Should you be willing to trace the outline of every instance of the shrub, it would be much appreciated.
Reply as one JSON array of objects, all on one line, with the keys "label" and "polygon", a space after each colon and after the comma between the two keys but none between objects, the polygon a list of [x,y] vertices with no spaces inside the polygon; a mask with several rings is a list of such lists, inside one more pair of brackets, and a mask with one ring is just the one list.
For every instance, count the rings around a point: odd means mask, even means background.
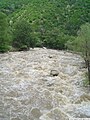
[{"label": "shrub", "polygon": [[7,17],[4,13],[0,12],[0,52],[7,52],[9,49],[10,41],[9,28],[8,30],[9,27]]},{"label": "shrub", "polygon": [[23,20],[19,21],[15,24],[13,35],[13,46],[18,49],[21,50],[23,50],[23,48],[28,50],[30,46],[31,47],[33,48],[34,46],[35,48],[36,42],[33,36],[32,35],[32,30],[30,25],[27,21]]},{"label": "shrub", "polygon": [[73,48],[74,52],[75,51],[81,52],[80,53],[84,59],[88,70],[88,74],[89,86],[90,84],[90,24],[88,23],[85,24],[81,26],[79,32],[78,30],[78,35],[74,41],[71,41],[71,43],[69,42],[68,41],[69,45],[68,43],[69,48],[73,49],[71,48]]}]

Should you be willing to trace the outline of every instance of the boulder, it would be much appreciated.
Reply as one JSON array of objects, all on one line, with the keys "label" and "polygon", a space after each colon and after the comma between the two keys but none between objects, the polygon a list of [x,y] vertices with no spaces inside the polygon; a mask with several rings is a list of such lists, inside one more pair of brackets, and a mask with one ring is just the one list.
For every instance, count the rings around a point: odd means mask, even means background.
[{"label": "boulder", "polygon": [[56,70],[51,70],[50,73],[51,76],[58,76],[59,74],[60,73]]}]

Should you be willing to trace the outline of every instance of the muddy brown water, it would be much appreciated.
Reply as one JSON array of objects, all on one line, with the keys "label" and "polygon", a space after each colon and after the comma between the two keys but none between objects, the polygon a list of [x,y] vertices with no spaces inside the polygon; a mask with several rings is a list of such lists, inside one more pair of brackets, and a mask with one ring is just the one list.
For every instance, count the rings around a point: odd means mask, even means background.
[{"label": "muddy brown water", "polygon": [[[35,48],[35,49],[25,52],[13,52],[2,54],[0,54],[0,120],[67,120],[70,118],[90,118],[90,93],[87,89],[83,87],[82,82],[83,84],[83,79],[85,79],[84,75],[86,71],[86,69],[81,67],[83,60],[80,56],[69,52],[53,50],[49,49]],[[49,73],[53,70],[59,73],[57,74],[59,75],[54,76]]]}]

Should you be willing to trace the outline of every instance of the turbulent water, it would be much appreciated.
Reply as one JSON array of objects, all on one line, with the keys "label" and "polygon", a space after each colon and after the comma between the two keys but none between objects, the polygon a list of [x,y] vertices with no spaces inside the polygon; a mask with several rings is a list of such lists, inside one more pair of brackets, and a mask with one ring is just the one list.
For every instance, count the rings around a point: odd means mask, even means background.
[{"label": "turbulent water", "polygon": [[83,81],[86,70],[82,65],[83,65],[83,61],[81,57],[75,54],[69,53],[64,51],[60,51],[47,49],[35,48],[35,49],[25,52],[13,52],[2,54],[0,54],[0,120],[67,120],[70,118],[90,118],[90,93],[87,89],[83,87]]}]

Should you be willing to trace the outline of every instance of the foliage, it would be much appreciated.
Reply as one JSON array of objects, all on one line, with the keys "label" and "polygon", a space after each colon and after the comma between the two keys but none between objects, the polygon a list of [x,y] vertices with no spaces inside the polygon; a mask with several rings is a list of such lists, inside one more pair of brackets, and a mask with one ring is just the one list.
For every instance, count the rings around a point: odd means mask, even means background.
[{"label": "foliage", "polygon": [[89,59],[90,61],[90,24],[89,23],[85,23],[87,24],[82,25],[80,30],[78,32],[78,36],[75,42],[76,44],[76,48],[77,50],[82,52],[83,57],[85,57],[85,59]]},{"label": "foliage", "polygon": [[16,10],[20,9],[27,4],[29,4],[27,3],[31,1],[29,0],[0,0],[0,11],[1,11],[7,14],[7,15],[10,14]]},{"label": "foliage", "polygon": [[66,49],[65,43],[70,39],[70,36],[66,35],[63,33],[62,33],[55,31],[52,30],[46,37],[44,41],[44,46],[49,48],[56,49]]},{"label": "foliage", "polygon": [[67,18],[66,28],[64,29],[66,29],[68,34],[71,35],[75,35],[73,36],[77,35],[77,31],[79,30],[81,25],[87,23],[85,22],[89,22],[90,24],[90,0],[68,0],[69,2],[69,6],[68,4],[67,11],[68,11],[67,14],[68,17]]},{"label": "foliage", "polygon": [[32,36],[31,32],[32,34],[32,30],[30,24],[26,21],[22,19],[22,20],[17,22],[15,25],[13,33],[13,46],[18,49],[21,50],[28,50],[30,46],[31,47],[33,47],[31,48],[35,47],[35,44],[36,42]]},{"label": "foliage", "polygon": [[[65,49],[65,46],[68,40],[69,40],[68,46],[69,45],[70,45],[72,41],[77,35],[77,31],[79,30],[81,25],[86,23],[86,22],[90,23],[90,0],[50,0],[0,0],[0,11],[1,11],[5,12],[8,16],[12,30],[13,30],[17,23],[19,24],[22,19],[28,23],[32,30],[30,37],[32,36],[32,37],[36,42],[36,46],[43,47],[41,46],[45,46],[49,48],[58,49]],[[17,30],[18,32],[18,29]]]},{"label": "foliage", "polygon": [[74,49],[76,51],[80,52],[86,63],[87,69],[88,67],[88,71],[89,85],[90,83],[90,24],[89,23],[85,23],[87,24],[82,25],[80,30],[78,31],[78,35],[76,39],[74,41],[70,41],[68,42],[70,43],[71,42],[71,44],[69,44],[69,46],[70,47]]},{"label": "foliage", "polygon": [[76,37],[72,36],[69,36],[69,39],[65,44],[66,49],[68,49],[72,51],[73,51],[75,46],[74,47],[75,43],[74,44]]},{"label": "foliage", "polygon": [[[64,44],[64,39],[62,34],[65,34],[63,33],[64,29],[60,22],[62,21],[59,21],[60,17],[59,12],[60,14],[60,8],[57,7],[57,3],[54,3],[50,1],[46,0],[44,1],[38,0],[38,2],[35,0],[31,3],[33,4],[28,4],[27,7],[24,8],[17,13],[13,14],[12,15],[11,20],[13,21],[13,25],[17,23],[16,22],[22,19],[23,17],[25,21],[29,22],[29,23],[33,30],[32,35],[33,37],[34,35],[34,38],[38,41],[37,46],[45,46],[50,48],[59,49],[63,49],[64,47],[64,45],[61,45],[63,43]],[[64,4],[63,2],[63,6],[65,6]]]},{"label": "foliage", "polygon": [[0,12],[0,52],[5,52],[9,50],[10,38],[8,27],[8,22],[7,17],[4,13]]}]

